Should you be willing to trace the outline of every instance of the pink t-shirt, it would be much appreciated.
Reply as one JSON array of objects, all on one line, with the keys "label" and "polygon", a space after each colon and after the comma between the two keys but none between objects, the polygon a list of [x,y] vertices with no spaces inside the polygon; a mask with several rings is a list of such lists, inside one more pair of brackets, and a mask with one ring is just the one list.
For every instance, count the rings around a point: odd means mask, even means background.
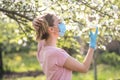
[{"label": "pink t-shirt", "polygon": [[68,56],[67,52],[62,49],[56,47],[50,46],[48,46],[44,47],[44,43],[42,40],[38,45],[38,52],[37,56],[38,60],[40,63],[44,73],[46,76],[47,80],[71,80],[72,75],[72,71],[65,68],[63,66],[66,60],[69,55]]}]

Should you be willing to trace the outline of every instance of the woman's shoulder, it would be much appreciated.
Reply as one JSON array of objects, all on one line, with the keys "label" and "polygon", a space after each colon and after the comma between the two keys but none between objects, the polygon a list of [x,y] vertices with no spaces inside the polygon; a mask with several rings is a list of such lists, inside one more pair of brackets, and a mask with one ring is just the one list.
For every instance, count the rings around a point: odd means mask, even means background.
[{"label": "woman's shoulder", "polygon": [[48,52],[57,53],[66,53],[66,51],[61,48],[51,46],[47,46],[46,48],[45,46],[45,50]]},{"label": "woman's shoulder", "polygon": [[60,48],[52,46],[46,46],[43,48],[47,51],[59,51],[60,49]]}]

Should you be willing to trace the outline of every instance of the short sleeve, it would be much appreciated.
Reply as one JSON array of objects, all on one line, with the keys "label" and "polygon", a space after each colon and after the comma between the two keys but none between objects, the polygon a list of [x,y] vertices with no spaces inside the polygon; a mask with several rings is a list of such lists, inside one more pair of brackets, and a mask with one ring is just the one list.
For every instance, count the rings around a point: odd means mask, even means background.
[{"label": "short sleeve", "polygon": [[38,61],[40,57],[39,54],[40,56],[40,51],[41,51],[44,45],[44,40],[40,40],[42,41],[38,42],[37,51],[37,57]]},{"label": "short sleeve", "polygon": [[57,65],[63,67],[64,64],[69,55],[67,52],[61,49],[58,51],[57,52],[57,58],[56,56],[57,60]]}]

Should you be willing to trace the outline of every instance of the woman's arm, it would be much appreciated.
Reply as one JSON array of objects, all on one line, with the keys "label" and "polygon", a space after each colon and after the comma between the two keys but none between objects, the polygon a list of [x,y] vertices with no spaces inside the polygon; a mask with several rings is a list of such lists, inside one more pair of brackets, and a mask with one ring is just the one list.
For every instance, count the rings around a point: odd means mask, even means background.
[{"label": "woman's arm", "polygon": [[96,40],[98,32],[98,28],[96,28],[96,31],[94,35],[91,31],[90,34],[90,45],[89,43],[90,48],[89,48],[86,56],[83,62],[84,63],[81,63],[72,57],[68,57],[65,63],[64,62],[64,67],[73,71],[86,72],[87,72],[90,66],[93,56],[95,47],[96,47]]},{"label": "woman's arm", "polygon": [[89,49],[85,58],[83,62],[84,63],[81,63],[72,57],[71,56],[67,58],[66,62],[64,63],[64,67],[73,71],[83,72],[84,73],[88,71],[93,57],[94,49],[93,48],[89,48]]}]

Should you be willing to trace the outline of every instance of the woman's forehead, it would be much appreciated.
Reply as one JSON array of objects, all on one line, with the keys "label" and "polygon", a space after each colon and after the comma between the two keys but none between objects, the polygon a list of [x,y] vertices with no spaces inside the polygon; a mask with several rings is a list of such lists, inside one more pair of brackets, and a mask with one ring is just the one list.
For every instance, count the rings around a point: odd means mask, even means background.
[{"label": "woman's forehead", "polygon": [[55,19],[59,19],[59,18],[57,15],[53,15],[54,20]]},{"label": "woman's forehead", "polygon": [[60,17],[55,15],[53,17],[54,20],[61,21]]}]

